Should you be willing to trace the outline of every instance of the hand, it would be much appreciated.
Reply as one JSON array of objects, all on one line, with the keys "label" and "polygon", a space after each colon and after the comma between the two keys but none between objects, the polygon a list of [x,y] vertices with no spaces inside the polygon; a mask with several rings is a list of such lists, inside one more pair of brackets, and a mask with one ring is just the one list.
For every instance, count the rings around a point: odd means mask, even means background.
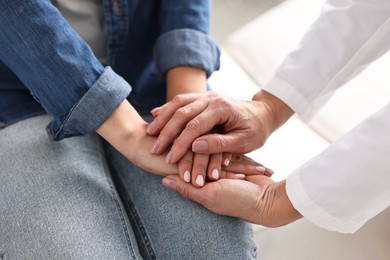
[{"label": "hand", "polygon": [[176,174],[178,173],[177,165],[171,164],[167,164],[164,159],[165,155],[154,155],[150,153],[150,147],[156,138],[146,134],[146,128],[147,124],[134,109],[127,100],[124,100],[116,110],[111,115],[96,131],[100,135],[105,139],[134,164],[150,172],[161,175]]},{"label": "hand", "polygon": [[[174,139],[176,139],[169,152],[166,159],[170,163],[175,163],[182,158],[186,151],[192,147],[192,151],[204,154],[228,152],[242,154],[249,152],[262,146],[271,133],[291,117],[293,112],[288,106],[278,99],[265,91],[261,91],[255,95],[253,102],[230,99],[219,94],[211,92],[203,94],[190,94],[177,96],[170,102],[151,112],[158,113],[158,117],[148,126],[147,130],[148,134],[155,135],[159,134],[157,141],[153,144],[152,153],[159,154],[166,150],[172,143]],[[223,134],[206,134],[216,126],[221,126]]]},{"label": "hand", "polygon": [[185,197],[189,199],[197,202],[215,213],[239,218],[252,223],[272,227],[282,226],[292,222],[302,217],[300,213],[294,209],[286,194],[285,185],[285,181],[276,183],[266,176],[259,175],[246,177],[245,180],[229,179],[221,179],[215,182],[208,183],[202,188],[197,188],[184,182],[177,176],[168,176],[163,179],[163,185],[178,192]]}]

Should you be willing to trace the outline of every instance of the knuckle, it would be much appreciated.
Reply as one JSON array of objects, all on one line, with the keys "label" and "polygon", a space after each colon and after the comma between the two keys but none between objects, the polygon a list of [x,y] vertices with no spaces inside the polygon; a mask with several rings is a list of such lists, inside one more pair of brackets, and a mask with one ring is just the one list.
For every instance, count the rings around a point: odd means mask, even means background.
[{"label": "knuckle", "polygon": [[[190,143],[186,143],[183,139],[179,137],[179,138],[176,139],[173,144],[172,148],[178,149],[182,149],[187,148],[191,145]],[[190,161],[189,157],[188,159],[187,157],[186,160]],[[192,165],[192,160],[191,163]]]},{"label": "knuckle", "polygon": [[159,138],[160,142],[165,142],[163,141],[171,140],[175,137],[175,133],[174,132],[169,130],[165,128],[163,128],[160,133]]},{"label": "knuckle", "polygon": [[217,151],[222,151],[220,152],[224,151],[224,150],[227,146],[227,141],[225,137],[226,136],[220,135],[218,135],[216,139],[215,148],[216,146]]},{"label": "knuckle", "polygon": [[184,95],[182,94],[178,94],[180,95],[176,95],[172,100],[172,104],[173,103],[180,106],[180,105],[184,103]]},{"label": "knuckle", "polygon": [[201,125],[199,120],[195,119],[193,120],[186,124],[188,125],[186,127],[189,132],[197,134],[201,132]]},{"label": "knuckle", "polygon": [[178,118],[179,119],[186,119],[190,112],[188,108],[184,107],[180,107],[182,108],[177,109],[174,116]]}]

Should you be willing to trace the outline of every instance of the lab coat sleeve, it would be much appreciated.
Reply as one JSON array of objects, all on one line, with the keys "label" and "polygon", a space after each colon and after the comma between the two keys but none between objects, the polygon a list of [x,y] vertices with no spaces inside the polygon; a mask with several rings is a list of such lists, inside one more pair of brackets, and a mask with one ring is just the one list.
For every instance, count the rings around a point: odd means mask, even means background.
[{"label": "lab coat sleeve", "polygon": [[275,72],[273,76],[264,87],[266,91],[280,98],[288,105],[305,121],[310,120],[313,116],[331,96],[335,90],[350,80],[370,64],[388,51],[390,47],[390,1],[386,0],[328,0],[323,7],[321,14],[308,30],[299,44],[285,59]]},{"label": "lab coat sleeve", "polygon": [[[383,109],[364,121],[321,153],[292,173],[287,179],[287,193],[294,207],[311,222],[325,229],[346,233],[353,233],[369,220],[390,205],[390,103]],[[387,52],[390,47],[390,0],[327,0],[320,16],[309,29],[298,46],[282,63],[264,89],[284,101],[304,120],[309,120],[330,97],[335,90],[354,77],[372,62]]]},{"label": "lab coat sleeve", "polygon": [[303,216],[316,225],[326,229],[343,233],[353,233],[366,223],[366,222],[385,209],[390,205],[390,103],[381,110],[364,121],[321,153],[292,173],[287,179],[286,187],[288,196],[293,205]]}]

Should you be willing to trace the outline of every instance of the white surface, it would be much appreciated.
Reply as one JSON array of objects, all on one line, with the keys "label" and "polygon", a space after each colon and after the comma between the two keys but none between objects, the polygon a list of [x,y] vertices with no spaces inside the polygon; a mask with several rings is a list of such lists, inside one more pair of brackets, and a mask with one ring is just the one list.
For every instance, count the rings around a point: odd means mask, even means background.
[{"label": "white surface", "polygon": [[[294,48],[310,25],[319,15],[324,0],[289,0],[269,11],[233,33],[228,39],[224,47],[260,86],[270,78],[273,72],[288,53]],[[355,126],[359,121],[383,107],[390,100],[390,74],[387,70],[390,66],[390,54],[387,54],[371,66],[334,95],[328,104],[324,106],[309,125],[325,138],[332,142]]]}]

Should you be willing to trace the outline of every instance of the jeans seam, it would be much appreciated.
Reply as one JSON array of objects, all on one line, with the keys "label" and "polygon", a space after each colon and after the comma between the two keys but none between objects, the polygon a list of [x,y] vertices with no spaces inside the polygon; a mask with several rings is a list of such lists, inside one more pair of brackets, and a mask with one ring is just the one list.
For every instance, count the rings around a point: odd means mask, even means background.
[{"label": "jeans seam", "polygon": [[124,188],[124,184],[123,186],[124,180],[120,177],[122,176],[116,176],[116,177],[121,180],[116,184],[122,187],[119,190],[120,194],[123,198],[123,203],[127,204],[126,210],[130,211],[129,218],[133,219],[136,225],[133,229],[137,229],[139,231],[142,241],[146,248],[151,260],[155,260],[157,258],[156,257],[151,241],[148,236],[145,228],[136,210],[128,193],[122,191]]},{"label": "jeans seam", "polygon": [[[119,197],[116,189],[113,183],[109,177],[110,172],[107,163],[106,164],[102,163],[105,173],[106,180],[110,190],[111,194],[111,196],[115,204],[122,226],[124,233],[128,246],[128,250],[133,259],[138,259],[133,249],[132,244],[130,237],[128,226],[125,219],[124,215],[125,215],[123,211],[119,201]],[[105,157],[103,158],[102,154],[101,156],[101,161],[105,160]],[[105,155],[105,151],[104,154]]]}]

